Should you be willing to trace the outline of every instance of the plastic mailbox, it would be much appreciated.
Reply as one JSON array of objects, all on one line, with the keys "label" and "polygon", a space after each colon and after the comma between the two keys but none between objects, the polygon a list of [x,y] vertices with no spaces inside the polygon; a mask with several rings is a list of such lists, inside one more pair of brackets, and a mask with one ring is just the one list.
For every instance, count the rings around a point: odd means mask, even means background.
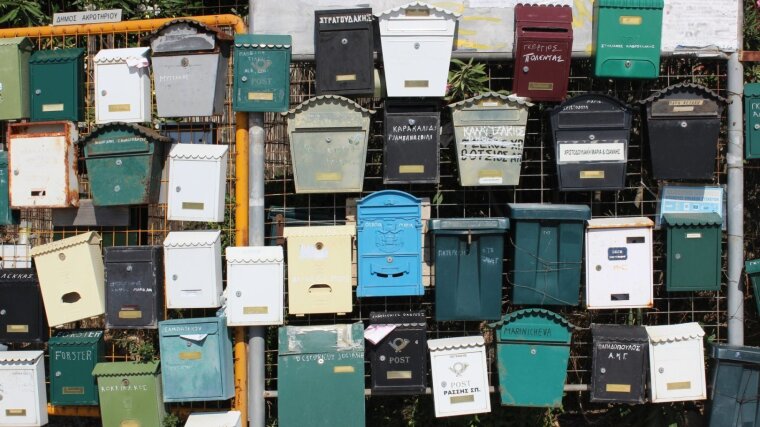
[{"label": "plastic mailbox", "polygon": [[666,256],[666,287],[668,291],[719,290],[721,282],[722,227],[722,218],[716,213],[674,213],[663,215],[663,224],[667,231]]},{"label": "plastic mailbox", "polygon": [[93,60],[95,71],[95,123],[100,124],[116,121],[136,123],[150,122],[152,118],[151,99],[151,86],[149,62],[149,47],[137,47],[135,48],[109,49],[103,49],[96,54]]},{"label": "plastic mailbox", "polygon": [[104,361],[105,357],[105,344],[102,330],[59,330],[50,338],[48,345],[50,360],[50,402],[54,405],[97,405],[99,401],[96,381],[91,374],[97,363]]},{"label": "plastic mailbox", "polygon": [[239,34],[234,37],[234,62],[233,107],[234,111],[255,112],[283,112],[289,109],[291,48],[292,40],[290,35],[267,35]]},{"label": "plastic mailbox", "polygon": [[649,390],[650,401],[654,403],[701,400],[706,398],[705,370],[703,342],[704,332],[698,323],[689,323],[672,325],[646,326],[649,342],[650,383]]},{"label": "plastic mailbox", "polygon": [[169,153],[169,175],[167,211],[168,220],[224,222],[227,171],[229,146],[222,145],[176,144]]},{"label": "plastic mailbox", "polygon": [[15,427],[30,427],[43,426],[48,423],[47,400],[45,381],[45,368],[43,351],[0,351],[0,426]]},{"label": "plastic mailbox", "polygon": [[104,248],[105,275],[106,325],[107,329],[156,329],[158,321],[163,319],[164,287],[164,255],[162,246],[116,246]]},{"label": "plastic mailbox", "polygon": [[85,50],[80,48],[37,51],[32,54],[29,63],[30,76],[31,116],[31,121],[47,121],[64,120],[76,122],[82,121],[84,117],[85,92],[84,59]]},{"label": "plastic mailbox", "polygon": [[222,302],[221,234],[219,230],[207,231],[177,231],[169,233],[163,243],[164,249],[164,262],[166,301],[167,308],[210,308],[219,307]]},{"label": "plastic mailbox", "polygon": [[279,246],[263,246],[259,247],[226,247],[227,277],[227,318],[228,326],[272,325],[283,324],[284,264],[283,248]]},{"label": "plastic mailbox", "polygon": [[645,391],[648,368],[648,336],[646,330],[643,326],[611,325],[591,324],[591,330],[593,338],[592,357],[592,381],[590,397],[592,402],[600,402],[642,404],[646,399]]},{"label": "plastic mailbox", "polygon": [[491,411],[485,342],[482,336],[469,336],[428,340],[430,353],[433,396],[436,418],[481,413],[487,413]]}]

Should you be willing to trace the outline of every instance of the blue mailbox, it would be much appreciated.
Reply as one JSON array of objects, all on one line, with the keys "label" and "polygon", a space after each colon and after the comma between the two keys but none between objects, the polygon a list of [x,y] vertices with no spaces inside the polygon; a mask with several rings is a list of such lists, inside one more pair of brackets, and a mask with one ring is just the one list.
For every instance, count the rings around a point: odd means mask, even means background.
[{"label": "blue mailbox", "polygon": [[206,401],[217,400],[225,400],[233,397],[234,391],[232,344],[224,317],[177,319],[159,322],[159,339],[164,402]]},{"label": "blue mailbox", "polygon": [[424,295],[424,291],[422,282],[421,265],[422,260],[421,237],[422,228],[421,215],[421,200],[405,192],[394,190],[386,190],[373,193],[357,202],[358,274],[357,297]]}]

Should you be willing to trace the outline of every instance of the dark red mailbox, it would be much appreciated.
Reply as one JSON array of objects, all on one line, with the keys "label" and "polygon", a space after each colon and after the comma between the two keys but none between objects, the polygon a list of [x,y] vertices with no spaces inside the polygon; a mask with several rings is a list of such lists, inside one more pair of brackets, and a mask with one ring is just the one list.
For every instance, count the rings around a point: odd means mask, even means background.
[{"label": "dark red mailbox", "polygon": [[527,97],[535,101],[563,101],[567,91],[573,39],[572,20],[572,8],[568,6],[550,5],[528,5],[518,4],[515,8],[515,30],[514,55],[515,63],[513,91],[519,96]]}]

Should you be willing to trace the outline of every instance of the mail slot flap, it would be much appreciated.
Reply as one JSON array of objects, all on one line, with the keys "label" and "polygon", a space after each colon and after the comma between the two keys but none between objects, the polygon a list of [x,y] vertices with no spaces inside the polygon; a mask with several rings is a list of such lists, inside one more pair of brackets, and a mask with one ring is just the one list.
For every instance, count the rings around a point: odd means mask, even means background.
[{"label": "mail slot flap", "polygon": [[39,287],[39,280],[35,269],[31,268],[5,268],[0,270],[0,286],[7,286],[19,283],[35,283]]},{"label": "mail slot flap", "polygon": [[349,237],[355,235],[356,229],[355,225],[338,225],[336,226],[311,226],[289,227],[284,227],[283,232],[283,237],[286,238],[322,237],[341,236]]},{"label": "mail slot flap", "polygon": [[38,64],[59,63],[74,62],[84,55],[85,51],[83,48],[71,48],[69,49],[41,50],[33,53],[29,60],[29,64]]},{"label": "mail slot flap", "polygon": [[584,221],[591,218],[590,208],[585,205],[558,205],[530,203],[508,203],[507,208],[509,218],[523,220],[569,220]]},{"label": "mail slot flap", "polygon": [[357,322],[352,324],[339,324],[319,326],[284,326],[279,328],[279,355],[291,354],[328,353],[346,351],[364,351],[363,322]]},{"label": "mail slot flap", "polygon": [[230,148],[226,145],[191,144],[175,144],[172,148],[168,156],[173,159],[190,160],[204,161],[215,160],[221,160],[228,152]]},{"label": "mail slot flap", "polygon": [[583,127],[592,129],[597,128],[618,128],[631,129],[632,109],[617,99],[610,96],[599,94],[582,94],[569,99],[550,111],[550,119],[554,129]]},{"label": "mail slot flap", "polygon": [[463,218],[455,218],[451,219],[435,219],[429,220],[429,229],[436,235],[458,235],[481,234],[504,234],[509,228],[509,220],[506,218],[479,218],[475,219]]},{"label": "mail slot flap", "polygon": [[606,325],[602,324],[592,324],[591,329],[594,342],[627,342],[644,343],[648,342],[648,336],[646,330],[643,326]]},{"label": "mail slot flap", "polygon": [[353,9],[321,10],[315,10],[316,26],[316,31],[353,30],[367,30],[372,31],[374,19],[371,8],[357,8]]},{"label": "mail slot flap", "polygon": [[578,128],[571,130],[565,129],[555,131],[555,142],[559,144],[564,143],[585,143],[589,144],[606,143],[627,143],[630,139],[630,129],[618,129],[608,128],[604,129]]},{"label": "mail slot flap", "polygon": [[490,328],[498,329],[497,342],[548,342],[569,344],[574,326],[558,314],[544,309],[523,309],[504,315],[500,321],[488,324]]},{"label": "mail slot flap", "polygon": [[27,37],[13,37],[11,38],[6,38],[0,39],[0,48],[7,48],[11,47],[26,51],[30,51],[34,50],[35,44]]},{"label": "mail slot flap", "polygon": [[120,362],[98,363],[92,371],[92,375],[97,377],[104,376],[121,376],[154,375],[158,372],[160,363],[157,361],[153,361],[149,362]]},{"label": "mail slot flap", "polygon": [[142,40],[145,43],[149,43],[153,54],[169,52],[194,51],[206,51],[216,49],[218,45],[229,45],[232,41],[232,37],[224,32],[219,28],[208,26],[198,21],[190,19],[175,19],[166,23]]},{"label": "mail slot flap", "polygon": [[289,129],[314,128],[322,129],[359,128],[367,129],[369,125],[369,117],[376,112],[363,107],[359,104],[347,98],[335,95],[322,95],[308,99],[289,111],[280,114],[289,118]]},{"label": "mail slot flap", "polygon": [[664,6],[664,0],[596,0],[599,7],[634,9],[662,9]]},{"label": "mail slot flap", "polygon": [[201,319],[196,323],[185,322],[181,324],[179,324],[169,321],[160,322],[159,327],[160,336],[165,337],[181,337],[186,340],[199,343],[200,344],[205,338],[205,336],[217,334],[219,328],[219,324],[216,320],[216,318],[212,318],[211,321],[205,322]]},{"label": "mail slot flap", "polygon": [[720,96],[715,92],[701,85],[690,83],[678,83],[656,92],[646,99],[640,100],[639,104],[646,107],[650,117],[669,116],[720,116],[728,100]]},{"label": "mail slot flap", "polygon": [[370,312],[370,319],[369,317],[370,324],[392,324],[402,326],[415,326],[425,328],[426,324],[426,317],[424,311],[420,311],[404,312],[400,311],[388,312],[374,312]]},{"label": "mail slot flap", "polygon": [[747,364],[757,365],[760,364],[760,348],[756,347],[730,345],[724,344],[712,344],[710,347],[710,356],[715,359],[727,360]]},{"label": "mail slot flap", "polygon": [[284,259],[283,254],[283,250],[281,246],[262,246],[258,247],[226,247],[226,260],[228,264],[263,264],[282,263]]},{"label": "mail slot flap", "polygon": [[205,247],[211,247],[221,238],[221,231],[219,230],[210,231],[182,231],[170,232],[164,240],[163,245],[166,248],[182,248]]},{"label": "mail slot flap", "polygon": [[59,330],[49,339],[49,345],[53,346],[68,345],[90,345],[95,344],[103,340],[103,330]]},{"label": "mail slot flap", "polygon": [[163,248],[160,246],[127,246],[125,247],[108,247],[104,248],[104,259],[106,263],[121,263],[144,262],[150,262],[161,258]]},{"label": "mail slot flap", "polygon": [[131,68],[140,63],[142,59],[147,59],[149,56],[149,47],[136,47],[134,48],[106,49],[100,50],[93,59],[95,64],[108,64],[125,63],[134,61],[135,65],[130,65]]},{"label": "mail slot flap", "polygon": [[722,218],[719,214],[712,212],[707,213],[669,213],[663,214],[663,220],[668,226],[677,227],[710,226],[720,226],[723,222]]},{"label": "mail slot flap", "polygon": [[69,140],[76,142],[78,138],[78,133],[73,123],[64,121],[57,121],[53,122],[17,123],[8,124],[8,139],[11,140],[14,138],[36,138],[34,137],[45,138],[59,136],[65,137]]},{"label": "mail slot flap", "polygon": [[44,355],[44,351],[31,350],[29,351],[0,351],[0,366],[5,365],[33,365]]},{"label": "mail slot flap", "polygon": [[600,218],[592,219],[587,221],[587,229],[604,229],[627,228],[651,228],[654,226],[654,222],[650,219],[645,217],[623,217],[617,218]]},{"label": "mail slot flap", "polygon": [[166,137],[151,129],[131,123],[117,122],[112,122],[107,124],[96,127],[86,137],[82,138],[82,143],[85,144],[85,157],[91,157],[105,155],[148,152],[152,150],[152,143],[167,143],[172,142],[171,138]]}]

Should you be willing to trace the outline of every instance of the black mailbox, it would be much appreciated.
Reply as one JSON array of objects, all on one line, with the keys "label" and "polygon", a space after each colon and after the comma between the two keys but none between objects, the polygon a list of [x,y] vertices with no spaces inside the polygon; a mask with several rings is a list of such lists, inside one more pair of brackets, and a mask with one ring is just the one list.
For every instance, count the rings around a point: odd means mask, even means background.
[{"label": "black mailbox", "polygon": [[384,113],[385,131],[384,164],[384,184],[405,183],[439,183],[439,167],[440,115],[437,103],[412,103],[404,101],[396,101],[386,100]]},{"label": "black mailbox", "polygon": [[600,94],[583,94],[565,101],[549,112],[555,148],[555,152],[559,185],[560,191],[597,190],[615,190],[624,188],[626,171],[628,145],[631,131],[632,111],[627,105],[612,97]]},{"label": "black mailbox", "polygon": [[48,339],[47,323],[39,285],[39,281],[35,270],[31,268],[21,269],[0,269],[0,342],[12,343],[17,342],[44,342]]},{"label": "black mailbox", "polygon": [[372,385],[372,394],[417,394],[425,392],[426,385],[427,361],[426,319],[424,312],[370,312],[370,325],[395,325],[395,328],[375,345],[369,343]]},{"label": "black mailbox", "polygon": [[633,403],[645,403],[645,390],[648,367],[648,336],[645,328],[641,326],[608,325],[592,324],[591,329],[593,337],[593,344],[592,381],[590,398],[592,402]]},{"label": "black mailbox", "polygon": [[157,328],[157,322],[163,319],[163,284],[164,280],[163,265],[163,248],[159,246],[126,246],[122,247],[105,247],[106,315],[106,328],[138,329],[149,328]]},{"label": "black mailbox", "polygon": [[660,180],[680,179],[687,180],[712,180],[715,169],[721,118],[724,108],[727,103],[725,98],[700,85],[689,83],[682,83],[670,86],[641,101],[649,143],[653,177]]},{"label": "black mailbox", "polygon": [[316,90],[318,95],[328,94],[351,95],[370,95],[374,93],[373,16],[371,7],[354,9],[315,11],[315,32]]}]

